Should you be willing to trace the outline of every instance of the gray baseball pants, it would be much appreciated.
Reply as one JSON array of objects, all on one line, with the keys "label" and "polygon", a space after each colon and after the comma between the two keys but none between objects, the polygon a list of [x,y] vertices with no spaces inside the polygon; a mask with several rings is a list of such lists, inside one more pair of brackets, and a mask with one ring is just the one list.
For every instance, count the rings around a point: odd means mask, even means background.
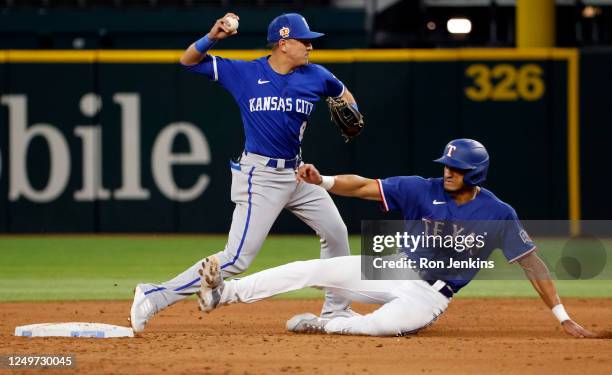
[{"label": "gray baseball pants", "polygon": [[[290,168],[275,168],[267,166],[269,158],[250,153],[241,158],[240,163],[231,163],[232,181],[231,198],[235,205],[228,241],[224,249],[216,254],[221,264],[222,275],[224,278],[242,273],[248,268],[258,253],[273,224],[283,209],[287,209],[313,229],[321,238],[320,258],[323,259],[350,255],[347,228],[328,192],[319,186],[305,183],[297,183],[294,170]],[[150,284],[151,288],[146,293],[160,310],[198,291],[200,287],[200,277],[198,273],[201,261],[198,262],[174,278],[159,285]],[[332,291],[326,291],[322,314],[347,309],[350,303],[348,299]]]}]

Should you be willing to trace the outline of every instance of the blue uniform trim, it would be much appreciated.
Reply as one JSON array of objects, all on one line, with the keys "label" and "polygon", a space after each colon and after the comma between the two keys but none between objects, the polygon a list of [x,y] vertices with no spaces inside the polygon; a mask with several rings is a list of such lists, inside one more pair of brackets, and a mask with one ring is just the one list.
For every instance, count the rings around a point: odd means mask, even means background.
[{"label": "blue uniform trim", "polygon": [[249,172],[248,185],[248,205],[246,222],[242,237],[238,248],[236,254],[233,259],[229,262],[223,265],[219,268],[223,269],[231,265],[235,264],[240,255],[246,237],[248,230],[250,221],[252,204],[251,205],[252,195],[252,178],[255,167],[253,166]]},{"label": "blue uniform trim", "polygon": [[148,291],[143,294],[146,295],[147,295],[151,293],[167,289],[164,287],[158,287],[160,288],[153,289]]},{"label": "blue uniform trim", "polygon": [[[296,158],[294,159],[289,159],[284,161],[284,168],[287,169],[295,169],[298,163],[298,159]],[[278,160],[276,159],[271,159],[267,162],[266,166],[268,167],[277,168],[278,166]]]},{"label": "blue uniform trim", "polygon": [[[180,291],[187,288],[191,286],[197,282],[200,281],[200,277],[199,277],[195,279],[187,284],[186,284],[175,289],[172,290],[174,291]],[[166,288],[164,287],[158,287],[160,288],[153,289],[146,292],[143,294],[147,295],[151,293],[159,291],[166,290]]]},{"label": "blue uniform trim", "polygon": [[230,168],[238,171],[242,171],[241,170],[240,164],[235,162],[231,160],[230,161]]},{"label": "blue uniform trim", "polygon": [[197,282],[200,281],[201,278],[199,277],[189,283],[179,287],[173,290],[174,291],[179,291],[187,288],[191,286]]},{"label": "blue uniform trim", "polygon": [[[247,217],[245,226],[241,240],[235,256],[230,262],[224,264],[219,268],[223,269],[235,263],[239,257],[248,231],[250,221],[252,204],[252,179],[255,168],[254,165],[249,172],[248,185],[248,202]],[[188,288],[202,279],[199,277],[190,282],[173,290],[174,292],[179,291]],[[160,288],[153,289],[146,292],[143,294],[147,295],[151,293],[161,291],[167,289],[164,287],[158,287]],[[235,163],[230,162],[230,166],[234,169],[240,170],[239,166],[238,164],[238,169],[234,167]]]}]

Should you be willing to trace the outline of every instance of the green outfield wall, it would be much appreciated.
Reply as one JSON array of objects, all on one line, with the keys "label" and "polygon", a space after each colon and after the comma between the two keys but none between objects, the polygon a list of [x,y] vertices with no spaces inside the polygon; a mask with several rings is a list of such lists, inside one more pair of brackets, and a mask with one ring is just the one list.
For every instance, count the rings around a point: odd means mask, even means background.
[{"label": "green outfield wall", "polygon": [[[228,93],[205,77],[184,71],[177,62],[180,51],[14,51],[0,51],[0,232],[226,232],[231,219],[229,159],[242,151],[243,135],[238,108]],[[330,122],[326,107],[320,101],[308,126],[303,144],[304,159],[319,166],[325,174],[353,173],[380,178],[396,175],[440,176],[442,170],[430,160],[438,157],[446,142],[459,136],[481,140],[491,152],[491,167],[487,187],[516,208],[520,217],[532,219],[590,218],[583,212],[584,186],[595,189],[580,172],[580,158],[585,148],[591,156],[589,139],[598,139],[598,133],[589,132],[580,145],[579,89],[589,85],[579,79],[593,72],[580,72],[579,53],[571,49],[500,50],[460,49],[452,50],[316,50],[312,61],[324,64],[354,92],[367,123],[363,135],[346,145]],[[337,198],[340,211],[352,231],[358,231],[360,220],[384,217],[375,203]],[[273,229],[279,232],[301,232],[309,230],[296,219],[284,214]],[[264,55],[265,51],[218,51],[224,57],[250,59]],[[592,57],[595,66],[601,57]]]},{"label": "green outfield wall", "polygon": [[580,123],[581,177],[582,192],[582,206],[583,216],[592,219],[604,220],[612,217],[612,205],[607,198],[612,184],[612,176],[605,171],[612,163],[612,147],[609,143],[612,138],[612,98],[609,93],[612,86],[612,48],[600,49],[582,49],[580,57]]}]

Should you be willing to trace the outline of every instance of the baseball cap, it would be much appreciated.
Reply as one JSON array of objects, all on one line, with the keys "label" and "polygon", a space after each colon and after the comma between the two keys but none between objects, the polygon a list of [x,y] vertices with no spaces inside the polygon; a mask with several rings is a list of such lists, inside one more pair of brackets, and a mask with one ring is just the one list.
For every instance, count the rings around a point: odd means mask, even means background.
[{"label": "baseball cap", "polygon": [[282,39],[313,39],[318,38],[324,35],[323,33],[314,32],[310,30],[309,26],[306,20],[302,15],[295,13],[289,13],[287,14],[283,14],[273,19],[269,25],[268,29],[267,42],[270,43],[275,43]]}]

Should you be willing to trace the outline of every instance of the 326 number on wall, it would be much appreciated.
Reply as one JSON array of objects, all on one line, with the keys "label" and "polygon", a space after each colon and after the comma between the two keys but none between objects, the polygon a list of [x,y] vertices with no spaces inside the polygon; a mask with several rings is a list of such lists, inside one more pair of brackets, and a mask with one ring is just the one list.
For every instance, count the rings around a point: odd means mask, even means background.
[{"label": "326 number on wall", "polygon": [[482,64],[471,64],[466,70],[466,76],[471,79],[470,85],[465,88],[465,94],[470,100],[477,101],[484,101],[488,100],[497,101],[515,101],[519,100],[532,101],[539,100],[543,95],[545,91],[545,85],[543,79],[543,70],[541,66],[536,64],[526,64],[518,67],[510,64],[498,64],[493,66],[489,66]]}]

